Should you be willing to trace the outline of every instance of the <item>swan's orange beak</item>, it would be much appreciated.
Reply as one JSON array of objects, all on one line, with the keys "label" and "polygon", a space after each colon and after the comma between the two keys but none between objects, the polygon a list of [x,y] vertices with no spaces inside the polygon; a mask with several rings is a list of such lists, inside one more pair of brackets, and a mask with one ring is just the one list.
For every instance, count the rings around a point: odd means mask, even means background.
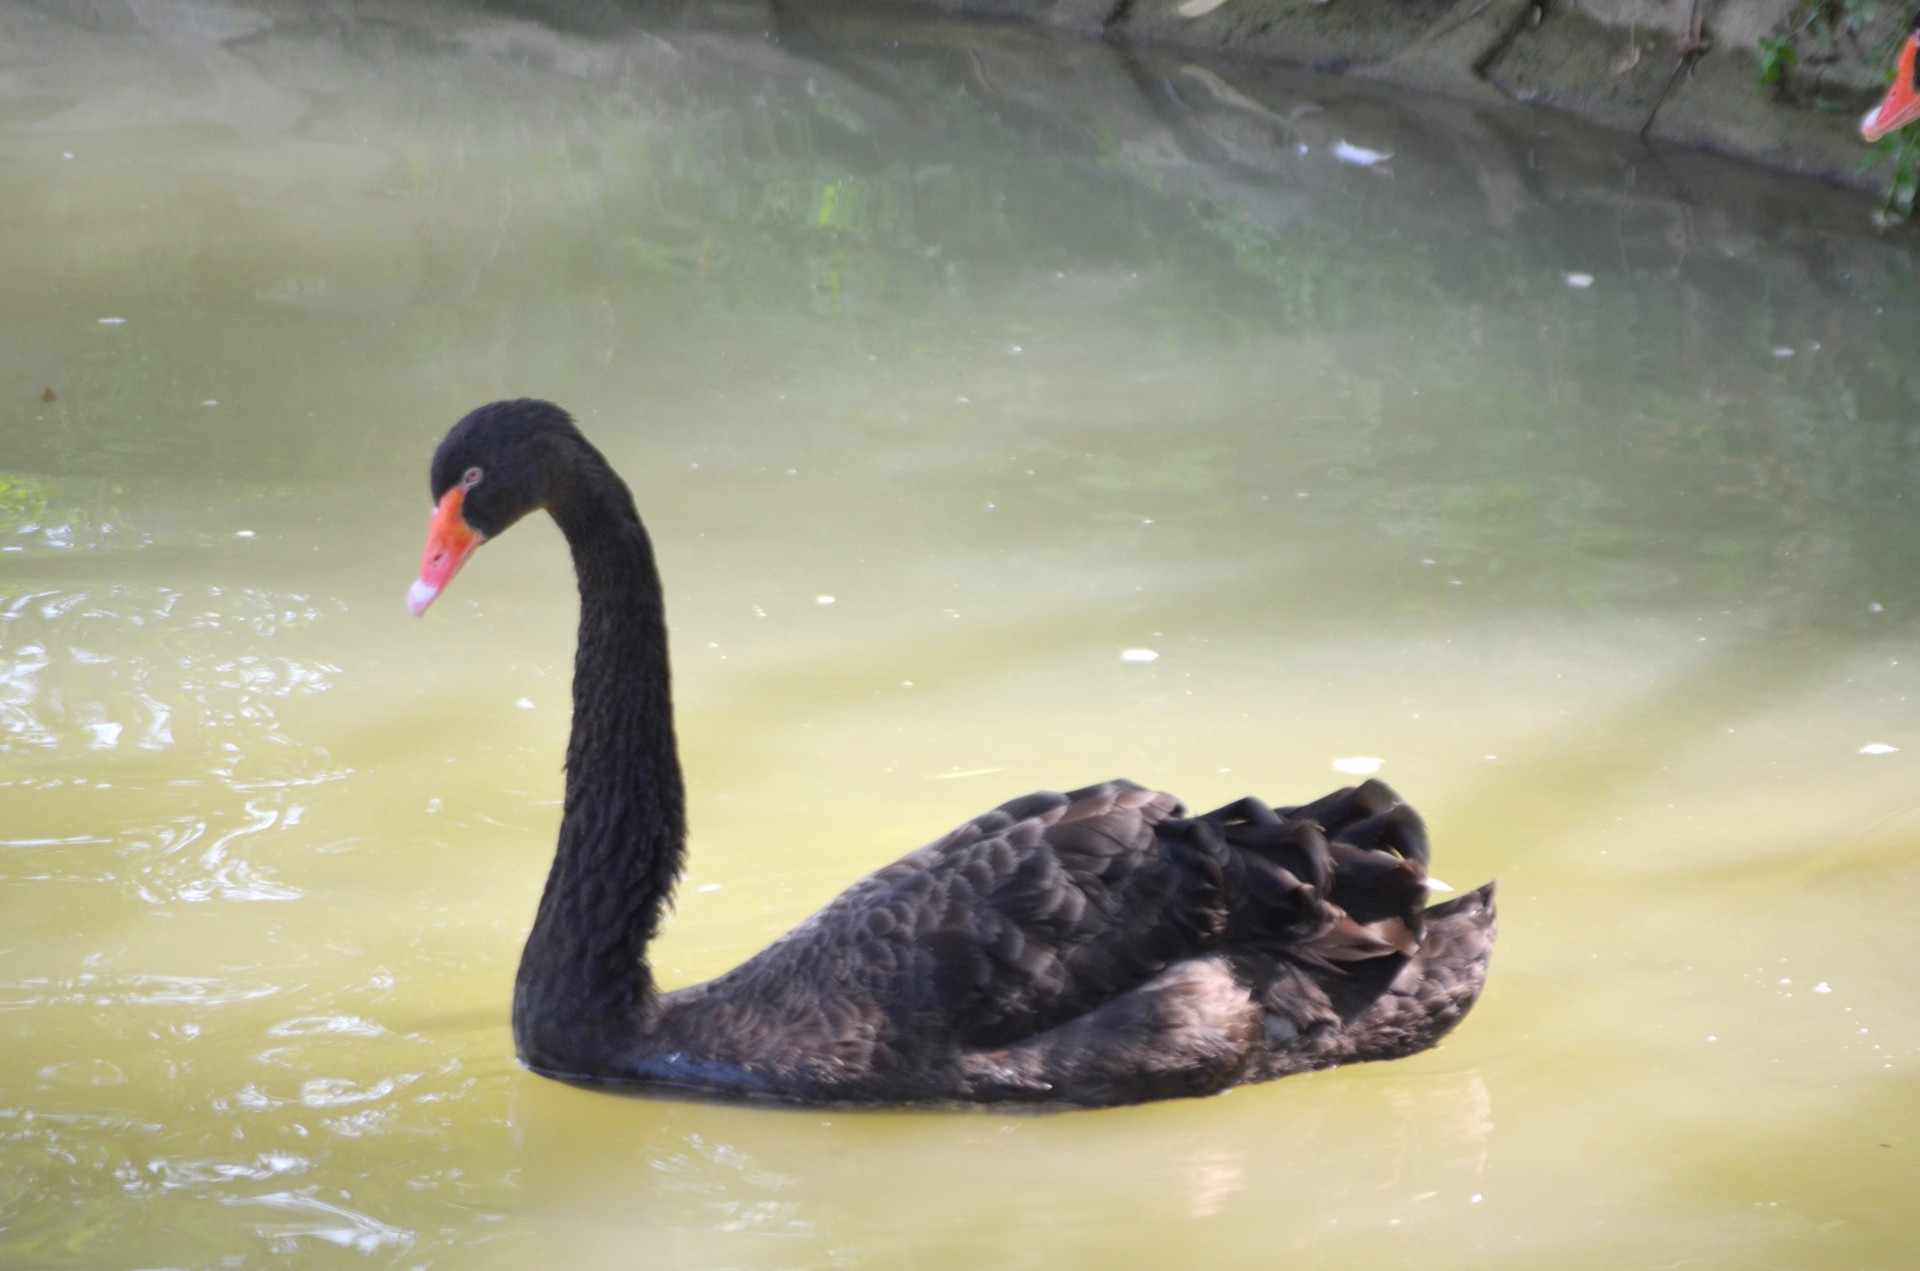
[{"label": "swan's orange beak", "polygon": [[1909,36],[1901,50],[1893,80],[1886,97],[1861,120],[1860,132],[1867,141],[1872,142],[1920,118],[1920,84],[1916,84],[1916,54],[1920,39],[1920,32]]},{"label": "swan's orange beak", "polygon": [[450,581],[477,547],[485,541],[485,536],[468,525],[462,513],[465,489],[457,484],[443,496],[434,511],[418,577],[408,591],[408,606],[415,616],[421,615]]}]

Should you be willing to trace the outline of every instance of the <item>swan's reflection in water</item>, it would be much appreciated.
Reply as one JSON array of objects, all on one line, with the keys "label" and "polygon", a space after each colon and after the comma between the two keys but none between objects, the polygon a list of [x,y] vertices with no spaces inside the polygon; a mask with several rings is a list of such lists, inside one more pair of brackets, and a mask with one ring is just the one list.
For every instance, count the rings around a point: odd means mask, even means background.
[{"label": "swan's reflection in water", "polygon": [[[610,1112],[599,1097],[531,1082],[516,1086],[511,1104],[516,1155],[543,1241],[596,1265],[644,1242],[698,1265],[717,1258],[738,1266],[893,1264],[902,1258],[942,1266],[1041,1264],[1035,1233],[1053,1231],[1064,1248],[1145,1252],[1176,1247],[1189,1220],[1266,1220],[1272,1250],[1327,1254],[1343,1226],[1385,1233],[1432,1210],[1470,1207],[1485,1181],[1491,1143],[1487,1086],[1471,1069],[1387,1084],[1376,1093],[1407,1115],[1383,1131],[1370,1117],[1367,1162],[1354,1171],[1349,1140],[1363,1125],[1314,1101],[1312,1088],[1253,1119],[1237,1098],[1103,1114],[924,1113],[901,1116],[734,1107],[685,1101],[621,1100]],[[1097,1227],[1088,1225],[1080,1199],[1090,1191],[1107,1198]]]}]

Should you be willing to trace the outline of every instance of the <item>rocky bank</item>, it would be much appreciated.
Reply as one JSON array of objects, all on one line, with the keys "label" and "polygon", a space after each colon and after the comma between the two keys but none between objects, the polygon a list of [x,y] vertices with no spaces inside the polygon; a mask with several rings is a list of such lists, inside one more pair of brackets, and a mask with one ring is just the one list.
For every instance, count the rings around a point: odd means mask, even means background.
[{"label": "rocky bank", "polygon": [[[1868,8],[1831,2],[1818,10],[1806,0],[1316,0],[880,0],[889,4],[1029,22],[1101,38],[1298,68],[1347,73],[1473,100],[1529,103],[1563,111],[1660,142],[1705,149],[1842,184],[1873,189],[1885,183],[1885,170],[1860,171],[1866,152],[1856,122],[1883,90],[1891,53],[1912,18],[1908,7],[1879,4],[1855,31],[1843,29]],[[1760,42],[1798,31],[1795,63],[1772,88],[1761,85]]]}]

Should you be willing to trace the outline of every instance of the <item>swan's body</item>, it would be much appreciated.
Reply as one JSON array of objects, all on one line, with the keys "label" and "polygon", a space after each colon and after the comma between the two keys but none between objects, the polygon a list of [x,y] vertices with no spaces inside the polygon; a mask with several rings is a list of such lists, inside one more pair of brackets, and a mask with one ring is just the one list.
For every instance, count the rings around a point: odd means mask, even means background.
[{"label": "swan's body", "polygon": [[1032,1102],[1095,1106],[1207,1093],[1318,1067],[1411,1054],[1432,1044],[1464,1015],[1480,992],[1494,935],[1492,885],[1424,913],[1426,841],[1419,817],[1377,781],[1278,812],[1251,798],[1196,818],[1171,797],[1121,781],[1011,801],[863,880],[748,962],[705,984],[658,993],[644,955],[680,869],[685,830],[683,793],[673,735],[663,607],[650,546],[625,486],[556,406],[523,400],[480,408],[451,431],[433,461],[434,530],[411,602],[420,613],[478,544],[538,506],[550,510],[572,546],[582,602],[566,795],[556,857],[519,970],[513,1016],[518,1055],[532,1070],[561,1079],[814,1103]]}]

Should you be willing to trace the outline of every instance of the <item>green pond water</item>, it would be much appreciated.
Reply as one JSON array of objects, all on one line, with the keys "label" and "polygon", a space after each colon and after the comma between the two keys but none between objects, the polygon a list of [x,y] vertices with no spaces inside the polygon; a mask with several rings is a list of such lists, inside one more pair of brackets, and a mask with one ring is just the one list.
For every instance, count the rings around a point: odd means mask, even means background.
[{"label": "green pond water", "polygon": [[[1867,201],[1555,120],[1004,30],[726,6],[684,11],[211,1],[198,5],[0,6],[0,1266],[13,1267],[1761,1268],[1912,1266],[1920,1128],[1920,783],[1920,283],[1910,234],[1874,235]],[[661,549],[693,823],[690,865],[656,967],[674,985],[736,964],[860,875],[1008,796],[1127,775],[1209,807],[1245,793],[1298,802],[1377,768],[1429,818],[1439,875],[1460,889],[1499,877],[1504,925],[1487,996],[1440,1050],[1199,1100],[1061,1115],[776,1110],[584,1093],[522,1072],[506,1027],[512,978],[557,825],[576,599],[562,540],[544,519],[486,547],[424,621],[404,608],[427,523],[426,460],[468,407],[513,394],[561,401],[628,477]]]}]

